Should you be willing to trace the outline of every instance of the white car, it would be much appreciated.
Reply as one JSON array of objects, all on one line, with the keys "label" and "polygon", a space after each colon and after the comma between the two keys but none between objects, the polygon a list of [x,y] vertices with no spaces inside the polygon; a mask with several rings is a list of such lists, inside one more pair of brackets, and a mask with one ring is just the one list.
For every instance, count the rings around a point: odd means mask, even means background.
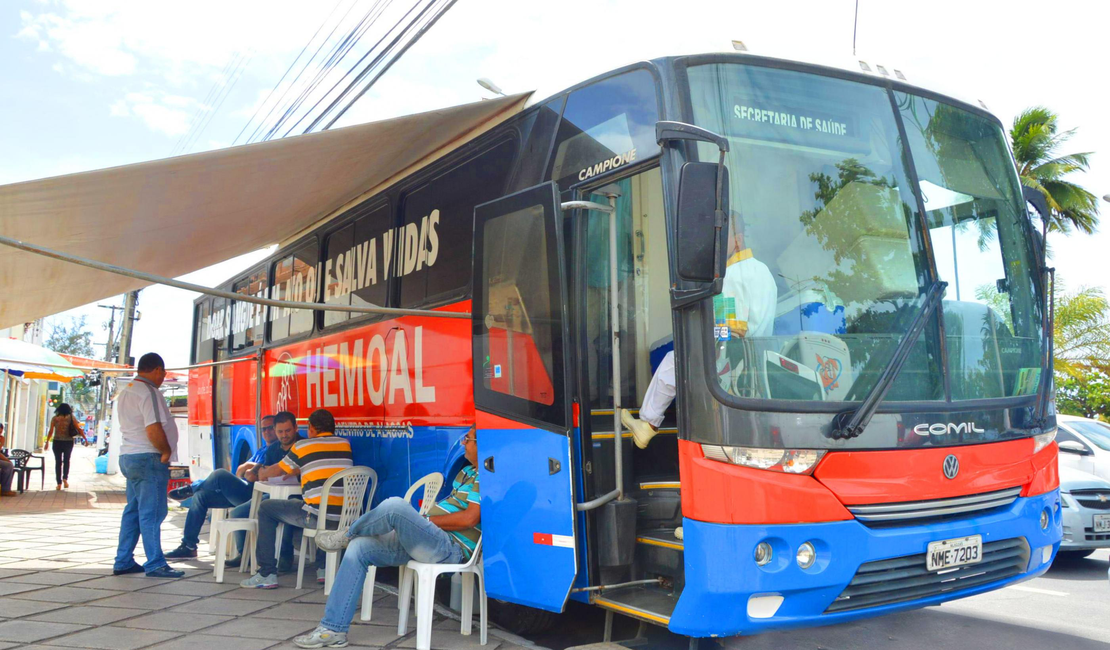
[{"label": "white car", "polygon": [[1059,550],[1060,556],[1077,558],[1085,557],[1098,549],[1110,547],[1110,482],[1088,473],[1061,466],[1060,471],[1060,491],[1063,525],[1063,539]]},{"label": "white car", "polygon": [[1110,481],[1110,425],[1097,420],[1065,415],[1057,415],[1058,432],[1056,438],[1059,448],[1059,460],[1061,467],[1070,467]]}]

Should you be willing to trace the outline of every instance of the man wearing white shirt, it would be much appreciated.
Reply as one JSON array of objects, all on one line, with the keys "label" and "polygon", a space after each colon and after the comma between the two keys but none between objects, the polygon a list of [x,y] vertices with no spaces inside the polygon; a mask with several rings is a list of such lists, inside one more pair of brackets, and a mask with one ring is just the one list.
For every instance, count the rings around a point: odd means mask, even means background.
[{"label": "man wearing white shirt", "polygon": [[[753,257],[751,249],[745,247],[744,224],[739,214],[732,210],[730,217],[729,255],[721,295],[714,300],[732,299],[735,309],[735,318],[726,317],[732,336],[751,337],[766,337],[772,335],[777,301],[777,285],[767,265]],[[621,414],[622,423],[631,430],[635,444],[641,449],[646,448],[654,436],[676,394],[673,350],[665,356],[654,374],[645,394],[638,418],[625,409]]]},{"label": "man wearing white shirt", "polygon": [[[146,353],[139,359],[136,375],[122,390],[117,398],[116,412],[119,419],[121,437],[119,453],[119,466],[127,482],[127,503],[122,514],[117,552],[113,569],[114,575],[143,572],[149,577],[164,578],[181,578],[185,572],[170,568],[162,552],[160,527],[167,514],[167,492],[169,477],[169,464],[178,440],[176,425],[159,390],[167,374],[163,360],[157,353]],[[147,561],[141,566],[134,560],[134,550],[141,536]]]}]

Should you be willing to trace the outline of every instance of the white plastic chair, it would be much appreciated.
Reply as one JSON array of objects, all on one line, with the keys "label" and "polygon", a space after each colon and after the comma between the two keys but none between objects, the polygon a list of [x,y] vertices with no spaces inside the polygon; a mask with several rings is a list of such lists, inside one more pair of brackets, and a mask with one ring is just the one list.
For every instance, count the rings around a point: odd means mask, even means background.
[{"label": "white plastic chair", "polygon": [[209,508],[210,520],[209,543],[210,551],[215,552],[219,541],[220,533],[218,524],[222,521],[226,519],[229,509],[225,508]]},{"label": "white plastic chair", "polygon": [[[323,485],[316,528],[311,529],[307,528],[302,531],[296,588],[301,590],[306,558],[310,550],[315,551],[314,539],[317,534],[328,531],[326,514],[329,495],[336,482],[343,481],[343,503],[337,530],[346,530],[362,513],[364,503],[371,502],[378,483],[377,473],[369,467],[356,466],[341,471],[329,478]],[[326,556],[324,596],[329,595],[334,579],[339,557],[339,551],[327,551]]]},{"label": "white plastic chair", "polygon": [[[435,472],[422,477],[409,488],[404,496],[404,500],[410,504],[418,489],[424,488],[422,499],[418,512],[421,516],[425,516],[435,504],[436,497],[444,481],[442,473]],[[364,581],[360,620],[367,621],[371,620],[377,566],[369,565]],[[402,584],[407,570],[406,566],[399,566],[398,585]]]},{"label": "white plastic chair", "polygon": [[400,595],[398,635],[406,635],[410,601],[415,584],[417,605],[417,650],[430,650],[432,621],[434,614],[434,592],[438,575],[445,573],[460,573],[462,578],[461,634],[467,637],[471,633],[473,613],[474,575],[478,578],[480,605],[480,644],[487,645],[487,600],[484,585],[484,571],[481,559],[482,541],[480,536],[473,554],[465,564],[431,564],[410,560],[407,564],[408,571],[400,584]]},{"label": "white plastic chair", "polygon": [[226,560],[229,546],[235,543],[235,531],[243,531],[246,536],[240,562],[240,572],[245,572],[249,555],[250,574],[258,573],[257,554],[248,550],[253,549],[257,539],[258,525],[258,520],[250,518],[223,518],[212,527],[216,530],[217,543],[214,570],[216,583],[223,583]]}]

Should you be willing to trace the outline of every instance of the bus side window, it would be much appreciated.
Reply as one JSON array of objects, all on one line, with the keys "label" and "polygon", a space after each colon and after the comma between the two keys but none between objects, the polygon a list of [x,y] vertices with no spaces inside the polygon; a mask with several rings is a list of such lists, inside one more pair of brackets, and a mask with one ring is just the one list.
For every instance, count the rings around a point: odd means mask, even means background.
[{"label": "bus side window", "polygon": [[[232,353],[262,344],[264,333],[263,321],[265,310],[264,306],[253,303],[236,301],[232,309]],[[233,286],[233,291],[239,294],[251,296],[263,296],[267,283],[267,270],[263,268],[253,272],[247,277],[236,282]]]},{"label": "bus side window", "polygon": [[475,206],[492,200],[502,195],[517,146],[516,140],[506,140],[486,152],[459,165],[410,192],[403,199],[404,225],[396,231],[397,250],[387,272],[390,277],[399,277],[401,285],[400,307],[404,308],[433,305],[453,296],[462,297],[470,278],[473,229],[473,213]]},{"label": "bus side window", "polygon": [[212,337],[209,330],[212,311],[212,300],[203,300],[195,306],[195,323],[194,330],[195,336],[192,363],[203,363],[212,361],[213,353]]},{"label": "bus side window", "polygon": [[[318,297],[317,264],[319,258],[316,240],[301,247],[291,254],[275,262],[273,266],[273,279],[269,294],[273,299],[297,302],[316,302]],[[278,341],[312,331],[314,312],[310,310],[279,308],[273,307],[269,309],[270,331],[270,341]]]}]

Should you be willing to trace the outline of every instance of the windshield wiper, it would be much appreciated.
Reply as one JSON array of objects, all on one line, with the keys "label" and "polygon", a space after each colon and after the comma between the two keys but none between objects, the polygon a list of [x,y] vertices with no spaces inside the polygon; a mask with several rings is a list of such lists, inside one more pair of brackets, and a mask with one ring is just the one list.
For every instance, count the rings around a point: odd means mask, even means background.
[{"label": "windshield wiper", "polygon": [[891,358],[874,385],[864,398],[857,410],[838,413],[833,420],[829,436],[835,439],[850,439],[861,435],[900,372],[914,345],[927,325],[929,318],[939,305],[948,284],[943,281],[936,281],[926,292],[923,303],[915,316],[903,338],[895,349]]}]

